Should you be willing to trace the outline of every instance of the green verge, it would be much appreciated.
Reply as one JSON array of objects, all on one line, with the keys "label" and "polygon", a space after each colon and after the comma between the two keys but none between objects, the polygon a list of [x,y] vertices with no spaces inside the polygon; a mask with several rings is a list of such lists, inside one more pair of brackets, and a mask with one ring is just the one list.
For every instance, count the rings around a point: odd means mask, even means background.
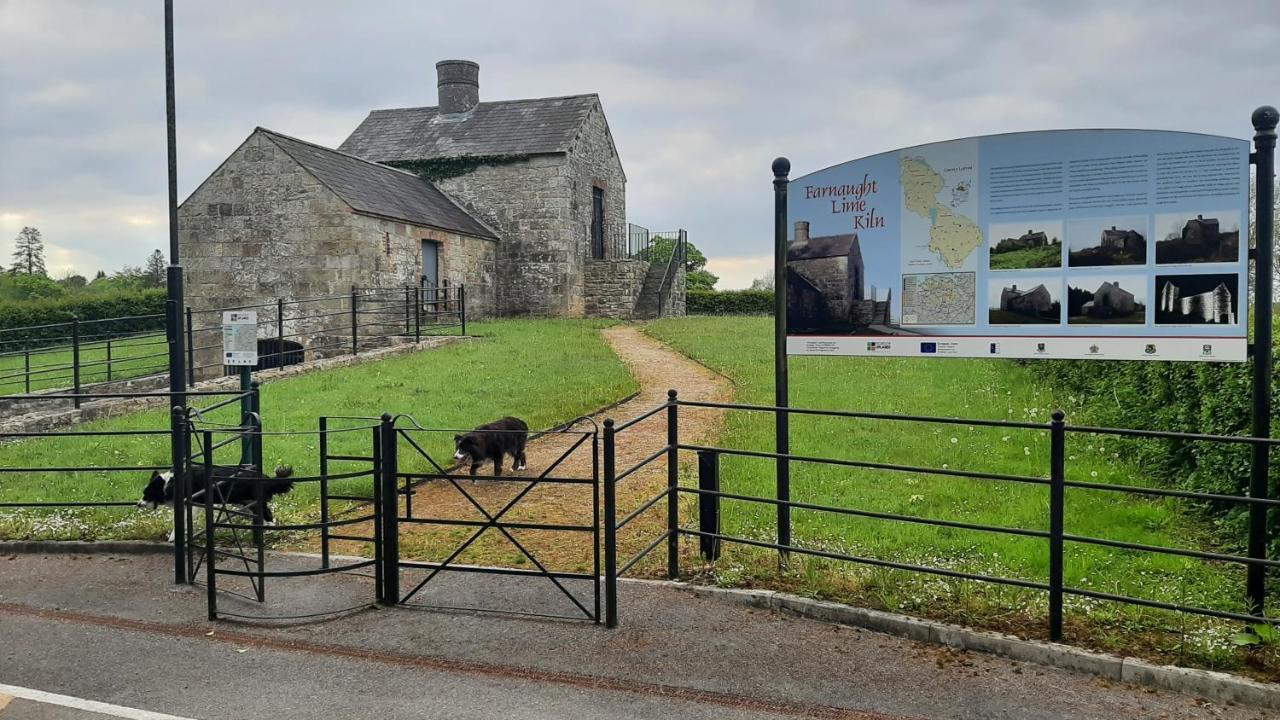
[{"label": "green verge", "polygon": [[990,268],[994,270],[1007,269],[1054,268],[1061,266],[1061,245],[1051,245],[1034,248],[1030,248],[999,253],[989,253],[990,261]]},{"label": "green verge", "polygon": [[[1027,366],[999,360],[792,357],[790,402],[797,407],[1047,423],[1052,409],[1066,409],[1070,422],[1089,422],[1082,399],[1038,384]],[[1040,637],[1046,635],[1047,600],[1044,592],[797,556],[784,576],[778,577],[776,554],[727,544],[721,561],[707,571],[721,584],[774,586],[813,595]],[[1038,477],[1047,477],[1050,450],[1048,432],[912,422],[795,416],[791,419],[793,454]],[[792,462],[792,498],[797,501],[885,513],[1043,531],[1048,529],[1048,489],[1041,485]],[[801,547],[1010,578],[1047,582],[1047,540],[794,509],[792,542]],[[1068,542],[1065,555],[1066,584],[1091,590],[1238,612],[1245,610],[1242,567]],[[1068,642],[1216,667],[1236,667],[1242,661],[1229,636],[1240,628],[1199,618],[1067,596]],[[655,321],[646,328],[652,335],[734,380],[741,403],[773,404],[772,323],[769,318],[694,317]],[[1208,534],[1176,500],[1147,500],[1110,492],[1068,490],[1065,521],[1067,533],[1161,546],[1206,549]],[[1117,484],[1150,485],[1141,468],[1105,436],[1068,436],[1068,479]],[[726,492],[775,498],[775,470],[771,460],[722,456],[721,485]],[[721,511],[724,533],[775,542],[776,511],[769,505],[726,500]],[[722,447],[772,450],[774,435],[772,416],[741,411],[728,413]]]},{"label": "green verge", "polygon": [[[306,431],[300,435],[268,435],[264,442],[264,460],[270,466],[280,461],[294,466],[297,476],[314,476],[318,471],[318,417],[323,416],[377,416],[384,412],[410,415],[425,427],[466,428],[509,414],[522,417],[535,429],[551,427],[618,400],[635,391],[638,385],[598,332],[609,323],[592,321],[523,319],[476,323],[471,327],[476,338],[432,350],[269,382],[261,388],[265,431]],[[169,511],[144,512],[131,508],[24,510],[0,509],[0,539],[122,539],[163,538],[169,523]],[[0,467],[109,466],[142,466],[168,463],[168,435],[42,438],[0,446]],[[0,501],[128,501],[138,499],[149,472],[82,471],[45,473],[0,473]],[[318,491],[315,483],[299,483],[294,492],[272,504],[281,522],[313,521]],[[368,421],[334,421],[331,426],[357,429],[330,434],[330,453],[368,456],[372,445]],[[82,425],[78,430],[150,430],[167,428],[167,414],[160,409]],[[441,462],[452,455],[452,431],[414,437]],[[214,453],[219,464],[236,462],[238,450],[232,446]],[[234,422],[237,410],[229,408],[211,414],[210,422]],[[346,481],[346,491],[369,493],[369,479]],[[331,473],[357,471],[357,463],[334,463]],[[425,469],[426,460],[405,457],[402,467]]]},{"label": "green verge", "polygon": [[[136,378],[168,371],[167,345],[164,332],[111,340],[109,348],[107,341],[82,342],[79,353],[81,386],[117,380]],[[6,353],[0,357],[0,396],[27,393],[26,377],[30,376],[30,392],[54,389],[69,389],[73,387],[74,357],[72,348],[68,345],[30,350],[27,358],[20,352]]]}]

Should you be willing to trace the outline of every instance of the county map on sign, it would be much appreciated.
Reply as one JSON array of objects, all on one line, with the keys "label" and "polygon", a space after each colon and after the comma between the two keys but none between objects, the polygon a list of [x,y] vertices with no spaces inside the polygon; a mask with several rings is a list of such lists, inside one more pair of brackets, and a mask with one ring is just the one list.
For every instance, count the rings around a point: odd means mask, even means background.
[{"label": "county map on sign", "polygon": [[984,245],[982,230],[976,220],[978,203],[974,186],[977,163],[976,145],[962,141],[931,148],[928,154],[903,154],[899,160],[903,210],[903,271],[950,270],[976,270],[976,251]]},{"label": "county map on sign", "polygon": [[975,273],[963,272],[903,276],[902,311],[902,325],[973,325],[975,321],[976,290],[975,285]]}]

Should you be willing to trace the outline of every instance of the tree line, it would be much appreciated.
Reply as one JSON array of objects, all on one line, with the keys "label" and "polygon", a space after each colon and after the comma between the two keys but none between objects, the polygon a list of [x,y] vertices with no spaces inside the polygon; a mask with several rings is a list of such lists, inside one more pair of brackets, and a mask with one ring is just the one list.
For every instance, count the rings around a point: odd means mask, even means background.
[{"label": "tree line", "polygon": [[51,299],[73,294],[135,291],[165,287],[167,261],[159,248],[150,253],[140,266],[127,265],[109,274],[100,269],[91,280],[77,273],[67,273],[55,279],[50,277],[47,270],[44,244],[41,232],[36,227],[24,226],[16,237],[9,267],[0,266],[0,301]]}]

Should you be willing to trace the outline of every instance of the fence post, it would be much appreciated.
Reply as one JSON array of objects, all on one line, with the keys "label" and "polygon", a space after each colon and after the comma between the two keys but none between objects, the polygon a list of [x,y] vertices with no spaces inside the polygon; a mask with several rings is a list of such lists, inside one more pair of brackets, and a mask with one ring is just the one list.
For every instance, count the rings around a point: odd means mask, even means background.
[{"label": "fence post", "polygon": [[30,350],[26,349],[24,352],[24,369],[25,391],[26,395],[31,393],[30,361]]},{"label": "fence post", "polygon": [[262,418],[261,411],[260,382],[256,380],[251,380],[250,385],[249,410],[258,430],[253,445],[252,464],[265,474],[263,451]]},{"label": "fence post", "polygon": [[[241,416],[240,424],[243,428],[250,421],[249,416],[253,412],[252,383],[251,366],[238,366],[240,392],[242,393],[240,402]],[[251,435],[246,434],[241,436],[241,465],[251,465],[253,461],[253,439]]]},{"label": "fence post", "polygon": [[[211,483],[204,489],[204,504],[205,534],[204,539],[208,619],[212,621],[217,620],[216,569],[216,559],[213,499],[216,484]],[[214,440],[212,431],[205,430],[203,434],[204,442],[204,454],[203,458],[205,478],[214,478],[213,471]]]},{"label": "fence post", "polygon": [[194,348],[193,337],[193,328],[192,311],[189,305],[185,308],[186,324],[186,336],[187,340],[186,344],[188,384],[194,386],[195,382]]},{"label": "fence post", "polygon": [[109,383],[112,379],[112,342],[110,338],[108,338],[105,345],[106,351],[106,379]]},{"label": "fence post", "polygon": [[73,402],[75,408],[81,408],[81,399],[79,396],[81,391],[80,364],[81,366],[79,332],[79,322],[78,318],[73,318],[72,323],[73,355],[73,394],[76,395]]},{"label": "fence post", "polygon": [[[1256,168],[1256,244],[1254,259],[1255,283],[1252,396],[1252,437],[1269,440],[1271,434],[1271,386],[1273,370],[1272,322],[1273,284],[1272,239],[1274,235],[1274,188],[1276,129],[1280,116],[1275,107],[1265,106],[1256,109],[1252,115],[1252,123],[1255,129],[1253,158]],[[1270,445],[1257,441],[1252,447],[1251,474],[1249,496],[1255,499],[1267,499]],[[1260,503],[1251,503],[1248,554],[1251,559],[1265,559],[1267,555],[1267,526],[1268,506]],[[1263,616],[1264,607],[1266,566],[1252,562],[1247,567],[1247,594],[1252,614]]]},{"label": "fence post", "polygon": [[285,349],[284,342],[284,312],[283,308],[284,302],[282,298],[277,298],[277,362],[275,367],[280,368],[284,367],[285,363],[284,358]]},{"label": "fence post", "polygon": [[461,335],[466,336],[466,295],[465,284],[461,284],[458,286],[459,310],[461,329]]},{"label": "fence post", "polygon": [[189,548],[187,528],[188,512],[187,506],[188,494],[185,468],[187,461],[186,443],[182,441],[187,431],[183,408],[175,405],[171,410],[170,425],[171,437],[171,470],[173,474],[174,490],[173,524],[174,552],[174,584],[188,584]]},{"label": "fence post", "polygon": [[[720,535],[720,511],[719,481],[720,453],[712,451],[698,451],[699,513],[699,529],[701,533]],[[720,538],[700,534],[700,550],[704,559],[710,562],[718,559],[720,555]]]},{"label": "fence post", "polygon": [[677,446],[679,442],[677,390],[673,389],[668,389],[667,426],[667,571],[669,579],[678,579],[679,573],[679,498],[678,492],[679,478],[678,451]]},{"label": "fence post", "polygon": [[[255,589],[258,602],[265,602],[265,553],[264,510],[266,499],[264,480],[254,481],[253,494],[254,505],[252,517],[253,529],[252,535],[256,551],[257,581]],[[256,420],[250,425],[257,425]]]},{"label": "fence post", "polygon": [[[777,539],[780,546],[787,548],[791,546],[790,463],[790,415],[785,409],[789,407],[788,357],[786,343],[787,321],[787,288],[786,257],[789,232],[787,214],[790,162],[784,156],[773,160],[775,210],[774,223],[774,360],[775,382],[775,406],[783,409],[775,411],[775,450],[779,457],[775,460],[777,512]],[[781,562],[786,563],[790,555],[785,548],[780,554]]]},{"label": "fence post", "polygon": [[350,307],[351,333],[351,354],[354,355],[358,354],[357,333],[357,305],[358,301],[357,288],[353,285],[351,290]]},{"label": "fence post", "polygon": [[328,418],[322,415],[319,419],[319,437],[318,441],[319,453],[319,479],[321,535],[321,551],[322,567],[326,569],[330,567],[330,543],[328,522],[329,522],[328,474]]},{"label": "fence post", "polygon": [[411,313],[410,302],[411,298],[410,293],[411,287],[406,285],[404,288],[404,313],[405,335],[407,336],[410,332]]},{"label": "fence post", "polygon": [[384,538],[384,512],[382,498],[381,460],[382,446],[381,427],[379,423],[372,428],[371,458],[372,502],[374,522],[374,572],[376,600],[380,603],[387,602],[385,594],[385,582],[383,576]]},{"label": "fence post", "polygon": [[1050,496],[1049,509],[1050,514],[1049,563],[1049,613],[1050,639],[1055,642],[1061,641],[1063,632],[1063,553],[1065,482],[1065,413],[1057,409],[1053,412],[1050,426],[1051,442]]},{"label": "fence post", "polygon": [[617,531],[615,443],[614,419],[605,419],[604,424],[603,473],[604,547],[605,581],[605,606],[606,628],[616,628],[618,624],[617,599]]},{"label": "fence post", "polygon": [[414,315],[415,343],[421,343],[421,321],[422,299],[422,288],[420,285],[414,288],[413,296],[414,302]]},{"label": "fence post", "polygon": [[382,529],[383,534],[382,541],[383,580],[385,585],[383,593],[383,603],[387,605],[396,605],[399,599],[398,505],[397,474],[397,437],[393,418],[388,412],[381,415],[380,434],[381,445],[379,479],[381,487],[382,512],[383,516]]}]

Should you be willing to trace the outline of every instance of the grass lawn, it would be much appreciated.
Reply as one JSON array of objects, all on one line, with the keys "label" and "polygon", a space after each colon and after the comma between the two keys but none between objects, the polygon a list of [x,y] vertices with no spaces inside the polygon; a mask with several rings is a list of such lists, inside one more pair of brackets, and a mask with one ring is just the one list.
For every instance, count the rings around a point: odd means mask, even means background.
[{"label": "grass lawn", "polygon": [[[163,332],[104,342],[87,342],[80,345],[81,385],[139,377],[168,370],[167,345]],[[31,382],[30,392],[73,387],[73,352],[70,345],[32,350],[28,359],[20,352],[0,355],[0,396],[27,393],[25,380],[29,370]]]},{"label": "grass lawn", "polygon": [[[261,389],[264,424],[266,431],[311,431],[304,435],[266,436],[263,458],[269,466],[280,461],[293,465],[298,476],[314,476],[318,470],[317,418],[322,415],[376,416],[384,412],[409,414],[426,427],[465,429],[510,413],[525,418],[533,429],[551,427],[624,397],[637,388],[635,382],[598,332],[607,322],[522,319],[476,323],[471,327],[477,338],[434,350],[269,382]],[[168,510],[148,513],[129,508],[0,511],[0,538],[41,539],[163,538],[169,523]],[[168,462],[168,437],[160,436],[45,438],[0,446],[0,466],[14,467],[155,465]],[[85,471],[69,473],[0,473],[0,501],[98,501],[137,500],[148,472]],[[272,505],[283,522],[311,516],[318,493],[314,483],[301,483],[294,492]],[[168,428],[166,413],[156,410],[79,426],[78,430],[128,430]],[[331,454],[369,455],[372,432],[364,430],[330,435]],[[452,432],[415,437],[438,460],[452,455]],[[228,447],[214,456],[219,463],[235,461],[236,450]],[[234,422],[235,410],[230,408],[209,419]],[[335,464],[330,472],[352,471],[356,466]],[[348,481],[369,491],[369,480]],[[401,465],[415,467],[408,458]]]},{"label": "grass lawn", "polygon": [[991,308],[989,311],[989,320],[990,324],[1011,325],[1034,324],[1058,324],[1060,320],[1053,318],[1049,318],[1018,313]]},{"label": "grass lawn", "polygon": [[1049,245],[1040,247],[1023,249],[997,253],[990,253],[990,268],[994,270],[1007,269],[1048,268],[1061,267],[1061,245]]},{"label": "grass lawn", "polygon": [[[1069,422],[1087,422],[1080,398],[1058,396],[1035,383],[1026,369],[1012,361],[948,359],[798,358],[791,359],[791,401],[794,406],[922,415],[1047,422],[1052,409],[1066,409]],[[949,469],[1047,476],[1050,450],[1046,431],[989,429],[975,426],[792,416],[792,453]],[[1047,531],[1048,489],[1042,486],[901,472],[792,463],[792,498],[798,501],[914,516]],[[1046,582],[1048,559],[1046,540],[794,509],[792,542],[805,547],[1012,578]],[[973,624],[1045,635],[1046,593],[822,560],[800,559],[781,583],[793,590]],[[1065,560],[1066,583],[1078,588],[1243,612],[1244,570],[1183,558],[1068,543]],[[773,404],[772,319],[696,317],[656,321],[647,327],[653,335],[730,377],[738,387],[737,402]],[[1171,623],[1203,628],[1201,620],[1067,596],[1068,640],[1131,651],[1140,643],[1197,656],[1205,664],[1227,666],[1236,655],[1221,624],[1202,636],[1167,635]],[[1151,501],[1095,491],[1068,490],[1065,531],[1072,534],[1175,547],[1198,547],[1202,532],[1174,501]],[[1142,485],[1144,476],[1105,437],[1069,436],[1067,474],[1069,479]],[[730,544],[714,571],[722,583],[776,584],[776,555]],[[775,498],[775,470],[771,460],[724,456],[720,484],[728,492]],[[725,533],[774,541],[777,515],[771,506],[725,500],[722,518]],[[773,420],[769,414],[740,412],[730,413],[722,446],[755,449],[773,448]]]}]

